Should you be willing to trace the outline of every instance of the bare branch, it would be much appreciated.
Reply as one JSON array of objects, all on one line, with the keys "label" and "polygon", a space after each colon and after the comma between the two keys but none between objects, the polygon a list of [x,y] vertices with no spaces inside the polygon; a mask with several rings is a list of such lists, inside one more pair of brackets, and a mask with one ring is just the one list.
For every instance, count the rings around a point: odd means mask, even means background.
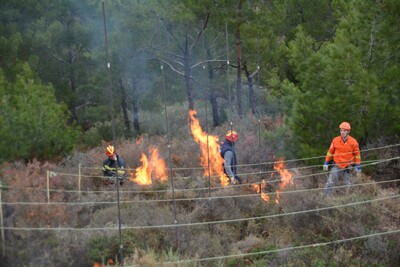
[{"label": "bare branch", "polygon": [[75,107],[75,110],[78,111],[80,109],[84,108],[88,106],[94,106],[97,104],[93,103],[91,103],[90,101],[86,103]]},{"label": "bare branch", "polygon": [[206,18],[203,23],[202,27],[195,40],[192,44],[189,50],[190,51],[191,51],[199,40],[207,26],[209,20],[210,14],[210,13],[209,11],[206,15]]},{"label": "bare branch", "polygon": [[155,58],[169,66],[171,69],[172,70],[178,74],[182,76],[184,76],[184,73],[180,71],[175,68],[174,67],[171,63],[163,59],[157,57]]},{"label": "bare branch", "polygon": [[71,62],[74,62],[75,59],[81,52],[86,46],[82,44],[81,45],[77,51],[74,51],[76,52],[71,54],[73,54],[71,60]]},{"label": "bare branch", "polygon": [[52,56],[59,61],[66,63],[68,63],[68,62],[55,54],[51,52],[50,53],[51,57]]},{"label": "bare branch", "polygon": [[255,75],[259,72],[259,68],[257,68],[256,71],[255,71],[251,74],[249,76],[250,79],[254,78]]},{"label": "bare branch", "polygon": [[167,53],[177,58],[182,59],[183,59],[183,56],[178,54],[173,53],[173,52],[170,51]]},{"label": "bare branch", "polygon": [[173,37],[176,42],[178,46],[180,51],[183,53],[184,53],[184,49],[179,45],[179,42],[177,38],[172,31],[172,29],[167,29],[167,33],[168,31],[172,37]]},{"label": "bare branch", "polygon": [[185,65],[181,62],[176,60],[171,61],[182,67]]},{"label": "bare branch", "polygon": [[191,66],[191,69],[195,68],[202,64],[210,62],[226,62],[226,60],[220,60],[215,59],[211,60],[203,60]]}]

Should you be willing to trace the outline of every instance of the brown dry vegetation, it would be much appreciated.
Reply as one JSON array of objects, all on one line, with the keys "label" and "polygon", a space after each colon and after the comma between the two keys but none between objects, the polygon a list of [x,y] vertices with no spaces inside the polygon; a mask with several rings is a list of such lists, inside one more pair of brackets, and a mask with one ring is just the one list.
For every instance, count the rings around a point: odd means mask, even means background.
[{"label": "brown dry vegetation", "polygon": [[[249,183],[259,181],[259,165],[241,167],[240,173],[257,173],[241,175],[247,184],[230,188],[214,188],[208,191],[208,177],[203,177],[203,170],[199,168],[199,149],[188,133],[188,129],[184,127],[174,133],[182,137],[173,139],[171,143],[171,161],[173,168],[174,194],[171,190],[171,182],[156,182],[150,186],[140,186],[128,181],[122,186],[120,194],[120,209],[123,250],[126,265],[147,266],[399,266],[400,234],[382,235],[345,242],[339,242],[296,249],[282,249],[312,244],[317,244],[399,229],[400,207],[398,198],[304,213],[288,215],[292,212],[317,209],[393,196],[399,193],[395,183],[384,187],[376,184],[354,187],[348,192],[341,188],[333,197],[323,197],[320,190],[302,192],[282,193],[279,204],[274,203],[275,195],[271,193],[269,203],[264,202]],[[100,167],[104,157],[105,142],[102,146],[83,153],[78,152],[58,164],[43,163],[36,161],[26,164],[15,162],[2,166],[2,182],[6,187],[2,192],[2,204],[5,228],[26,228],[25,230],[5,229],[5,251],[0,266],[93,266],[95,262],[106,263],[110,258],[116,262],[119,246],[117,195],[114,187],[105,187],[102,182]],[[246,130],[255,126],[243,124],[237,131],[242,134],[237,146],[240,165],[273,161],[275,152],[267,143],[259,143],[257,134]],[[129,141],[118,141],[115,145],[131,170],[139,166],[140,153],[147,153],[150,145],[160,149],[160,156],[168,161],[169,152],[166,138],[145,136],[141,142]],[[326,176],[318,175],[319,169],[303,169],[291,164],[290,169],[295,177],[294,184],[284,190],[288,191],[324,187]],[[272,181],[280,176],[275,173],[264,177],[270,181],[265,190],[272,193],[278,186]],[[213,257],[242,254],[256,253],[252,255],[205,261],[184,261]],[[62,202],[67,204],[47,204],[47,170],[56,173],[50,179],[50,203]],[[226,220],[231,222],[174,227],[176,217],[177,224],[185,224]],[[81,193],[77,193],[79,164],[81,164]],[[358,183],[373,182],[373,177],[365,174]],[[264,165],[262,171],[272,171],[274,166]],[[217,129],[215,134],[223,136],[224,129]],[[279,216],[265,218],[254,218],[274,214]],[[139,228],[142,226],[160,226],[155,228]],[[234,221],[242,218],[252,218],[248,220]]]}]

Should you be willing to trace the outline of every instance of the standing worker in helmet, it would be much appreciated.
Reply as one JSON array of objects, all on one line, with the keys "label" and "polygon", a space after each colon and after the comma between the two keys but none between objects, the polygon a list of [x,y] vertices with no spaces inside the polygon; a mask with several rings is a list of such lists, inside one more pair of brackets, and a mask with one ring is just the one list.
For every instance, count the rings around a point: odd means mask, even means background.
[{"label": "standing worker in helmet", "polygon": [[[105,184],[107,185],[114,184],[114,181],[112,177],[123,177],[125,174],[125,161],[117,154],[115,148],[114,150],[114,146],[109,145],[106,149],[106,152],[107,158],[104,160],[102,169],[103,173],[104,176],[111,177],[106,180]],[[124,179],[120,179],[120,185],[122,185]]]},{"label": "standing worker in helmet", "polygon": [[242,181],[237,174],[237,160],[235,151],[234,146],[235,141],[239,138],[237,132],[231,130],[226,133],[225,140],[221,147],[220,153],[224,161],[223,165],[225,174],[230,178],[231,184],[242,183]]},{"label": "standing worker in helmet", "polygon": [[333,166],[329,174],[328,180],[326,184],[325,194],[332,194],[332,188],[340,176],[343,176],[344,183],[349,186],[351,183],[350,170],[352,166],[355,166],[358,178],[361,174],[361,159],[358,141],[349,135],[351,127],[349,122],[342,122],[339,127],[340,131],[340,136],[335,137],[332,141],[326,156],[325,161],[323,167],[324,171],[328,171],[329,167],[329,163],[333,160]]}]

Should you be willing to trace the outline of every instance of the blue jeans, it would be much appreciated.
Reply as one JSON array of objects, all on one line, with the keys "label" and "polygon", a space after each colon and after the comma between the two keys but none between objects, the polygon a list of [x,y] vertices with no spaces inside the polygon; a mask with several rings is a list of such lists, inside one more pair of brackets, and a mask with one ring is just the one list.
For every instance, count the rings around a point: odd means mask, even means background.
[{"label": "blue jeans", "polygon": [[242,184],[242,181],[240,177],[236,175],[233,177],[239,182],[237,183]]},{"label": "blue jeans", "polygon": [[334,165],[331,170],[329,174],[325,189],[325,194],[328,195],[332,193],[333,189],[332,187],[334,186],[340,176],[343,176],[344,184],[348,186],[352,185],[351,184],[350,168],[346,168],[342,169],[335,165]]}]

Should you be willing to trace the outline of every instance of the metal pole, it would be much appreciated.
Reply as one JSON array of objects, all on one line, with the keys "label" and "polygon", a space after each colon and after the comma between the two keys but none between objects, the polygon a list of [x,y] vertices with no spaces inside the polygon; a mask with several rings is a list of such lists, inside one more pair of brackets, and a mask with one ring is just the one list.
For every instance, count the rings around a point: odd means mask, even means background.
[{"label": "metal pole", "polygon": [[[259,39],[257,36],[257,69],[258,67],[257,76],[257,87],[259,90],[260,86],[260,66],[259,43]],[[259,149],[260,157],[262,152],[261,149],[261,121],[262,113],[260,109],[259,111],[258,105],[256,105],[258,113],[259,118],[258,119],[259,127],[258,131],[259,131],[258,135],[259,139],[259,146],[258,144]],[[260,195],[262,191],[262,166],[261,161],[260,159],[259,172],[259,179],[260,185],[259,183]]]},{"label": "metal pole", "polygon": [[[262,189],[262,167],[261,162],[260,160],[259,169],[259,189],[261,195]],[[261,155],[261,121],[262,120],[258,119],[259,127],[258,136],[259,142],[258,146],[260,155]]]},{"label": "metal pole", "polygon": [[[113,109],[114,104],[113,103],[113,92],[112,85],[111,70],[111,66],[109,58],[108,42],[107,31],[107,27],[105,9],[104,0],[102,0],[103,19],[104,25],[104,32],[106,51],[106,58],[108,73],[109,86],[110,104],[110,113],[112,121],[112,137],[114,148],[115,146],[115,121]],[[117,176],[116,180],[117,188],[117,198],[118,214],[119,234],[119,238],[120,248],[119,252],[121,264],[123,267],[124,265],[123,248],[122,241],[121,218],[120,214],[119,185],[119,181]],[[118,169],[117,167],[117,171],[118,173]]]},{"label": "metal pole", "polygon": [[[227,62],[227,77],[228,89],[229,111],[229,118],[231,126],[232,124],[232,104],[230,83],[229,79],[230,75],[229,66],[230,63],[229,58],[229,48],[228,35],[228,31],[227,22],[225,23],[226,37],[226,44]],[[232,126],[231,129],[232,131]]]},{"label": "metal pole", "polygon": [[107,31],[106,18],[105,11],[104,0],[102,2],[103,13],[104,27],[105,44],[106,48],[106,65],[108,72],[109,87],[110,107],[110,114],[112,121],[112,134],[113,144],[115,147],[115,122],[113,108],[113,91],[111,73],[111,66],[109,58],[108,40]]},{"label": "metal pole", "polygon": [[78,199],[80,202],[81,194],[81,163],[79,163],[78,168]]},{"label": "metal pole", "polygon": [[2,203],[2,194],[1,196],[2,190],[2,185],[0,181],[0,218],[1,230],[2,246],[2,254],[4,258],[5,256],[5,242],[4,225],[3,220]]},{"label": "metal pole", "polygon": [[48,205],[50,203],[50,199],[49,186],[49,181],[50,173],[47,169],[47,195]]},{"label": "metal pole", "polygon": [[[209,202],[209,210],[210,222],[212,219],[212,212],[213,214],[211,195],[211,170],[210,157],[209,148],[210,150],[209,143],[209,139],[208,118],[208,112],[207,103],[208,97],[207,90],[204,90],[205,92],[205,96],[204,100],[205,108],[206,123],[207,143],[207,157],[208,177],[208,182]],[[205,61],[205,55],[204,50],[205,52],[204,37],[204,32],[202,35],[202,53],[203,57],[202,60]],[[209,230],[212,231],[212,226],[211,223],[209,226]],[[205,65],[203,63],[203,69],[205,72],[206,68]],[[205,82],[206,86],[206,89],[208,88],[208,84],[209,83]],[[208,81],[208,79],[203,80]],[[208,78],[206,74],[205,76]]]},{"label": "metal pole", "polygon": [[[177,219],[176,204],[175,194],[174,183],[174,179],[172,169],[171,143],[170,139],[169,126],[167,108],[167,96],[166,83],[164,67],[163,49],[160,48],[161,58],[161,64],[160,68],[161,68],[163,82],[164,102],[164,109],[165,117],[166,129],[168,152],[169,177],[170,177],[172,192],[173,201],[173,205],[174,223],[176,224],[178,223]],[[159,43],[161,44],[162,39],[161,37],[160,24],[159,26],[160,20],[158,16],[157,17],[157,25],[159,33]],[[179,228],[175,227],[175,232],[176,244],[177,248],[179,247],[178,236],[178,229]]]},{"label": "metal pole", "polygon": [[[213,203],[211,197],[211,172],[210,167],[211,169],[210,162],[210,157],[209,148],[210,150],[209,143],[208,124],[208,115],[207,102],[207,98],[206,97],[205,104],[206,122],[207,143],[207,155],[208,173],[208,182],[209,200],[209,213],[210,221],[212,221],[213,213]],[[209,231],[211,231],[212,232],[214,227],[213,226],[212,224],[209,224]]]},{"label": "metal pole", "polygon": [[120,204],[120,200],[119,183],[120,183],[118,173],[118,168],[116,169],[117,173],[116,179],[117,195],[117,201],[118,213],[119,231],[119,238],[120,246],[119,251],[121,259],[121,265],[124,266],[123,250],[122,237],[121,220]]},{"label": "metal pole", "polygon": [[209,143],[209,139],[208,118],[208,114],[207,103],[205,103],[205,108],[206,124],[207,142],[207,163],[208,167],[209,191],[209,196],[211,196],[211,174],[210,157],[209,148],[210,150]]}]

